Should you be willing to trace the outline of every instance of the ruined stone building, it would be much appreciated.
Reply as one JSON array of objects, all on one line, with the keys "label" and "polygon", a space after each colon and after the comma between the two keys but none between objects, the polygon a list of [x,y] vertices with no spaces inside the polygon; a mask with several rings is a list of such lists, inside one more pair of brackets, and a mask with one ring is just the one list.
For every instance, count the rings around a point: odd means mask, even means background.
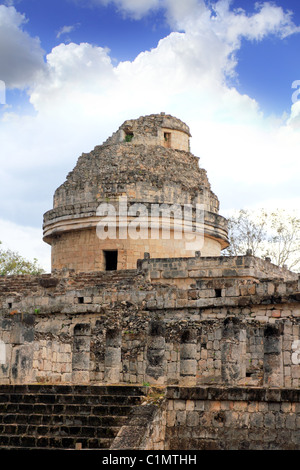
[{"label": "ruined stone building", "polygon": [[[261,449],[300,448],[300,284],[299,275],[248,254],[234,257],[222,256],[222,251],[228,244],[226,220],[219,214],[219,202],[197,157],[190,152],[190,129],[179,119],[162,113],[127,121],[108,139],[89,153],[80,156],[75,167],[54,194],[53,207],[44,216],[44,242],[51,244],[52,272],[39,276],[0,276],[1,313],[0,320],[0,427],[3,437],[0,446],[72,447],[79,444],[89,448],[109,447],[113,449],[129,448],[152,449]],[[106,441],[100,434],[99,402],[124,392],[133,399],[133,415],[113,429]],[[29,412],[38,418],[33,432],[27,423],[15,423],[12,414],[21,413],[14,403],[23,398]],[[80,416],[81,423],[75,436],[67,428],[63,412]],[[90,404],[88,421],[79,405],[71,410],[66,403],[75,404],[77,393]],[[37,403],[51,415],[51,424],[57,434],[51,437],[44,415],[36,410]],[[83,435],[87,428],[92,430],[88,436]],[[20,437],[21,429],[28,441]]]}]

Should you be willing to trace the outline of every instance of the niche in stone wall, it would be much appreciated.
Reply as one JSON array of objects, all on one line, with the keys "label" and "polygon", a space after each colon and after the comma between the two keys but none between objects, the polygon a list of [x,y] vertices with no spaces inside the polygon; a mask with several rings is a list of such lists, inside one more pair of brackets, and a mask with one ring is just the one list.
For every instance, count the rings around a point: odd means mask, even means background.
[{"label": "niche in stone wall", "polygon": [[105,369],[104,376],[105,382],[110,383],[117,383],[120,381],[121,359],[121,355],[122,333],[120,329],[114,328],[108,328],[106,331],[106,337],[105,360]]},{"label": "niche in stone wall", "polygon": [[246,374],[246,331],[245,326],[242,321],[235,317],[228,317],[223,321],[222,336],[220,343],[221,351],[221,371],[222,381],[226,384],[234,384],[245,378]]},{"label": "niche in stone wall", "polygon": [[91,382],[95,382],[100,383],[104,381],[105,360],[106,338],[106,329],[104,323],[101,319],[97,319],[95,325],[92,330],[91,350],[90,357],[90,378]]},{"label": "niche in stone wall", "polygon": [[74,383],[85,383],[89,382],[90,356],[91,330],[90,324],[81,323],[75,325],[74,330],[73,344],[72,367],[72,375]]},{"label": "niche in stone wall", "polygon": [[123,131],[123,137],[125,142],[131,142],[134,137],[134,135],[133,131],[131,127],[126,127]]},{"label": "niche in stone wall", "polygon": [[257,324],[251,325],[248,324],[247,327],[246,360],[246,383],[254,385],[262,385],[263,375],[263,371],[264,349],[263,342],[264,330],[262,326]]},{"label": "niche in stone wall", "polygon": [[165,341],[165,326],[163,322],[159,320],[152,320],[149,325],[147,345],[146,366],[146,376],[145,380],[150,383],[159,384],[165,384],[166,368],[166,363],[165,352],[166,348]]},{"label": "niche in stone wall", "polygon": [[264,362],[263,366],[264,376],[264,385],[266,386],[281,387],[283,384],[283,368],[282,345],[283,325],[272,325],[270,324],[265,326],[264,331],[264,336],[263,340],[264,348]]},{"label": "niche in stone wall", "polygon": [[197,363],[197,332],[191,329],[187,329],[182,332],[181,336],[180,353],[180,378],[181,382],[187,385],[191,385],[196,383]]}]

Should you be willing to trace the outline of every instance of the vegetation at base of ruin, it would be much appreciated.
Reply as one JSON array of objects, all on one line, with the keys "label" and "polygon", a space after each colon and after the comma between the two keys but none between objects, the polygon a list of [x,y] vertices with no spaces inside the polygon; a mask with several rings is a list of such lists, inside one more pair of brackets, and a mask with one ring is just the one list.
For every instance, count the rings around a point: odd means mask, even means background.
[{"label": "vegetation at base of ruin", "polygon": [[295,272],[300,271],[300,219],[299,214],[295,211],[277,210],[276,212],[262,209],[258,210],[240,210],[236,212],[231,216],[227,217],[228,223],[230,246],[221,254],[232,256],[236,256],[245,255],[248,250],[251,250],[253,256],[264,258],[270,258],[271,262],[281,267],[285,267]]},{"label": "vegetation at base of ruin", "polygon": [[144,403],[155,405],[160,405],[163,401],[165,397],[165,388],[163,385],[162,387],[156,386],[150,386],[150,383],[149,386],[149,390],[145,399]]},{"label": "vegetation at base of ruin", "polygon": [[[35,257],[33,261],[25,260],[20,254],[9,249],[0,249],[0,276],[10,275],[27,274],[36,275],[43,274],[45,271],[38,265],[38,261]],[[2,243],[0,240],[0,246]]]}]

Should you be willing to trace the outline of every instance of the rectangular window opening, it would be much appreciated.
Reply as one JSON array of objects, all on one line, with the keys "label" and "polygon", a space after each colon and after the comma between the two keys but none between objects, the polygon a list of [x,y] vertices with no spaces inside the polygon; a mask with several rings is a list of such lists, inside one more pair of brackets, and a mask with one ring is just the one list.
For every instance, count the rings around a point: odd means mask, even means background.
[{"label": "rectangular window opening", "polygon": [[116,250],[112,250],[110,251],[104,251],[105,269],[105,271],[112,271],[117,270],[118,256],[118,251]]},{"label": "rectangular window opening", "polygon": [[83,304],[84,302],[84,297],[78,297],[78,302],[79,304]]},{"label": "rectangular window opening", "polygon": [[217,298],[222,296],[222,290],[220,289],[215,289],[215,295]]},{"label": "rectangular window opening", "polygon": [[166,147],[169,148],[171,145],[171,133],[165,132],[164,135],[164,142]]}]

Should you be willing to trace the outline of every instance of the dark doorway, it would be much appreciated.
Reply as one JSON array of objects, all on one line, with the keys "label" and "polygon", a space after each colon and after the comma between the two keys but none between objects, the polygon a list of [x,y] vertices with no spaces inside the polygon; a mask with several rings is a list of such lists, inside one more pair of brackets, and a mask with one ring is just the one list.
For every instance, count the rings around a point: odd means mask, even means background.
[{"label": "dark doorway", "polygon": [[104,251],[105,269],[106,271],[110,271],[117,270],[118,255],[118,251],[116,250],[114,251]]}]

